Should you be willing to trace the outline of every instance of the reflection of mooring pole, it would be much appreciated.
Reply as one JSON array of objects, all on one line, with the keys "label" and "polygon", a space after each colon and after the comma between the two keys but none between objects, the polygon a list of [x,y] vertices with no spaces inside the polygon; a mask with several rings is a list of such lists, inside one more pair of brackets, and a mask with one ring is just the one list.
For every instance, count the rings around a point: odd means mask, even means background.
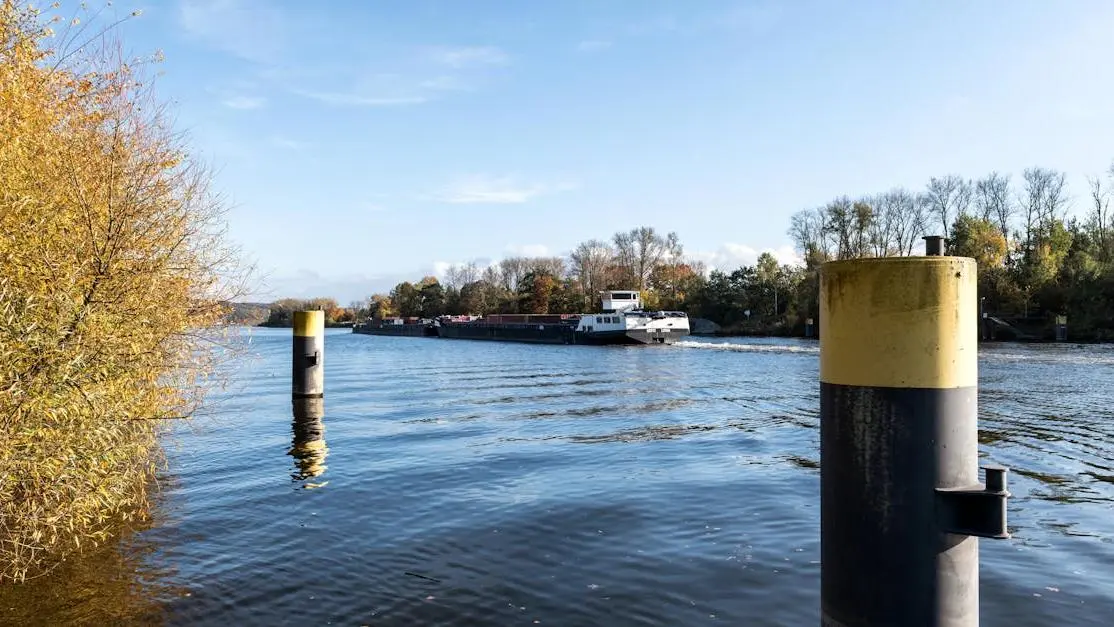
[{"label": "reflection of mooring pole", "polygon": [[324,311],[294,311],[293,318],[292,392],[293,398],[306,398],[323,397],[324,388]]},{"label": "reflection of mooring pole", "polygon": [[321,475],[327,468],[324,463],[328,453],[324,437],[325,429],[323,422],[324,412],[324,398],[293,398],[293,442],[288,454],[294,457],[299,471],[293,477],[299,480],[310,479]]},{"label": "reflection of mooring pole", "polygon": [[976,265],[973,259],[942,256],[941,238],[927,238],[927,256],[839,261],[821,267],[820,322],[825,330],[820,340],[821,538],[821,598],[823,626],[864,627],[881,625],[975,627],[979,618],[978,537],[1006,538],[1006,469],[986,466],[986,484],[979,484],[977,425],[977,338]]}]

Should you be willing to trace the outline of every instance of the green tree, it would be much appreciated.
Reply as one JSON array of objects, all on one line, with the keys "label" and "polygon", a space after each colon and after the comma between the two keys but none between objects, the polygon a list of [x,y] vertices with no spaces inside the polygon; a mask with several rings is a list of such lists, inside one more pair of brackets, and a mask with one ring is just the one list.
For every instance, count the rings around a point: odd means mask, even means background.
[{"label": "green tree", "polygon": [[404,281],[396,285],[390,292],[391,309],[397,313],[397,315],[404,317],[415,317],[421,315],[421,295],[418,289],[414,285],[409,282]]},{"label": "green tree", "polygon": [[764,251],[759,257],[755,269],[755,282],[764,302],[759,306],[759,310],[771,318],[776,318],[786,309],[787,305],[785,289],[786,285],[786,269],[781,266],[773,255]]},{"label": "green tree", "polygon": [[431,276],[427,276],[416,286],[418,293],[418,313],[417,315],[428,318],[436,317],[445,313],[445,291],[436,278]]}]

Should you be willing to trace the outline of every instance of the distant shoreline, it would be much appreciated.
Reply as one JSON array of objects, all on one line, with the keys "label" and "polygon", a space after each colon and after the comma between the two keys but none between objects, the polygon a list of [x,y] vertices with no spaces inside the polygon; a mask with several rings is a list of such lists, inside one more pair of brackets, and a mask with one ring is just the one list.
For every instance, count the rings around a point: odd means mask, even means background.
[{"label": "distant shoreline", "polygon": [[[292,328],[292,324],[284,323],[280,324],[270,323],[265,321],[251,326],[259,328]],[[325,328],[351,328],[354,323],[350,322],[335,322],[331,323],[325,323]]]},{"label": "distant shoreline", "polygon": [[[819,341],[819,336],[807,337],[799,333],[794,333],[787,329],[782,332],[775,331],[771,332],[768,328],[761,330],[749,330],[736,328],[726,329],[722,328],[713,332],[695,333],[690,333],[690,337],[707,338],[776,338]],[[1057,342],[1054,338],[1022,339],[979,340],[979,344],[994,343],[1049,344],[1074,344],[1087,345],[1114,344],[1114,338],[1073,338],[1069,335],[1067,341]],[[275,324],[264,321],[250,326],[257,328],[291,328],[292,324]],[[325,328],[353,328],[354,322],[334,322],[325,324]]]}]

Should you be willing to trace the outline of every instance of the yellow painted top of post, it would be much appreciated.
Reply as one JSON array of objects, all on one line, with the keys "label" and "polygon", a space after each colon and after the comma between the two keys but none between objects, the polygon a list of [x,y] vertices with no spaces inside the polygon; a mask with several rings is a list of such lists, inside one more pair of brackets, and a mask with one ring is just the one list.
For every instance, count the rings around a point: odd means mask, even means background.
[{"label": "yellow painted top of post", "polygon": [[974,259],[959,257],[932,256],[849,260],[826,263],[821,269],[820,310],[821,335],[820,378],[823,383],[877,387],[945,389],[977,385],[977,267]]},{"label": "yellow painted top of post", "polygon": [[313,311],[297,311],[293,313],[293,334],[297,337],[319,337],[324,335],[324,311],[318,310]]}]

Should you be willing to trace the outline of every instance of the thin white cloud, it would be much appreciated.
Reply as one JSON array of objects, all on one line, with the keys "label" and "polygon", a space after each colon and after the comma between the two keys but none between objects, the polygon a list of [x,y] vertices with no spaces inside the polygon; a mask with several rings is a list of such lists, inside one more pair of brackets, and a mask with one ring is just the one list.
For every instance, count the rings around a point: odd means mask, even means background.
[{"label": "thin white cloud", "polygon": [[344,86],[336,86],[336,76],[323,88],[309,87],[304,79],[288,88],[291,93],[333,106],[362,107],[385,107],[418,105],[442,98],[451,92],[472,91],[475,82],[452,73],[435,75],[426,77],[393,73],[377,73],[369,75],[340,77]]},{"label": "thin white cloud", "polygon": [[422,80],[417,84],[421,89],[438,92],[451,91],[472,91],[472,86],[458,76],[445,75],[442,75]]},{"label": "thin white cloud", "polygon": [[784,245],[775,249],[770,248],[758,249],[748,245],[728,242],[722,245],[714,251],[700,251],[692,252],[689,256],[706,264],[709,270],[716,269],[728,272],[735,270],[742,266],[753,266],[762,252],[770,252],[781,264],[798,265],[803,262],[792,246]]},{"label": "thin white cloud", "polygon": [[421,104],[428,101],[427,97],[419,95],[391,96],[374,96],[355,93],[333,92],[323,92],[300,90],[292,90],[295,94],[327,104],[337,106],[374,107],[382,107],[403,106]]},{"label": "thin white cloud", "polygon": [[507,252],[512,256],[533,257],[546,257],[550,256],[550,250],[546,245],[540,244],[526,244],[524,245],[511,245],[506,248]]},{"label": "thin white cloud", "polygon": [[178,7],[178,23],[188,35],[212,47],[251,61],[263,63],[271,62],[281,55],[287,42],[288,25],[280,9],[271,3],[260,0],[180,0]]},{"label": "thin white cloud", "polygon": [[[293,15],[292,9],[266,0],[176,0],[177,27],[195,44],[249,61],[259,66],[255,76],[276,89],[309,98],[332,106],[371,107],[414,105],[445,97],[452,92],[471,91],[483,84],[484,70],[508,64],[511,56],[497,46],[444,46],[405,50],[398,46],[384,50],[382,46],[345,46],[330,36],[325,23],[311,14]],[[264,106],[266,101],[232,92],[221,94],[223,104],[233,109],[248,110]],[[345,55],[346,63],[334,64],[297,55],[297,42],[305,42],[320,53],[331,56]],[[393,67],[384,60],[393,59]]]},{"label": "thin white cloud", "polygon": [[435,62],[458,69],[483,66],[500,65],[506,65],[510,59],[509,55],[498,47],[490,46],[475,46],[471,47],[448,47],[435,49],[430,52],[430,56]]},{"label": "thin white cloud", "polygon": [[522,204],[542,195],[575,189],[575,184],[568,183],[554,184],[526,184],[520,183],[509,177],[491,177],[482,175],[465,177],[454,181],[442,191],[433,195],[432,200],[454,204]]},{"label": "thin white cloud", "polygon": [[263,97],[241,96],[233,96],[223,100],[222,104],[227,107],[238,110],[250,110],[262,108],[266,105],[267,100]]},{"label": "thin white cloud", "polygon": [[577,44],[576,49],[581,52],[591,52],[603,50],[609,48],[613,45],[613,42],[604,40],[584,40]]},{"label": "thin white cloud", "polygon": [[436,277],[440,281],[444,281],[450,268],[459,265],[451,262],[440,261],[436,261],[432,263],[433,269],[432,275]]},{"label": "thin white cloud", "polygon": [[300,149],[305,147],[306,143],[280,135],[270,137],[269,142],[274,147],[289,149]]},{"label": "thin white cloud", "polygon": [[681,22],[671,15],[663,15],[638,21],[628,25],[627,29],[627,33],[633,35],[653,35],[665,33],[673,33],[683,29],[684,27]]}]

